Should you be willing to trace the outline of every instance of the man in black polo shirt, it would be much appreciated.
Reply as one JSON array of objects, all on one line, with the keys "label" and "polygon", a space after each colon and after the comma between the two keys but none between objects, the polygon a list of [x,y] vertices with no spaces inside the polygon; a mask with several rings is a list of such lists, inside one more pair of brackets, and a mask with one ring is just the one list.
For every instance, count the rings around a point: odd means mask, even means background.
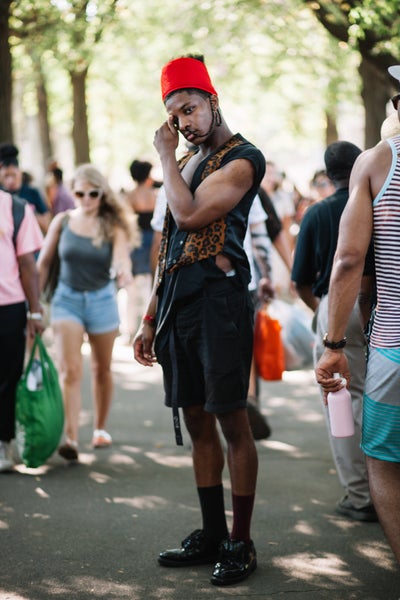
[{"label": "man in black polo shirt", "polygon": [[[314,357],[316,364],[324,350],[323,336],[327,329],[328,287],[337,243],[340,219],[349,196],[349,180],[353,165],[361,150],[353,144],[340,140],[328,146],[325,153],[326,170],[336,189],[334,194],[310,207],[306,212],[300,227],[295,253],[292,277],[301,298],[315,312],[316,338]],[[352,379],[350,392],[351,392],[356,435],[348,438],[334,438],[329,434],[332,453],[340,481],[345,490],[345,495],[336,506],[337,513],[359,521],[377,521],[377,516],[371,500],[364,454],[360,448],[361,433],[362,403],[366,365],[365,361],[366,341],[358,301],[354,307],[346,333],[347,343],[345,352],[351,366]],[[372,252],[369,251],[364,272],[364,283],[370,282],[374,274]],[[326,419],[328,424],[328,408],[324,405]]]}]

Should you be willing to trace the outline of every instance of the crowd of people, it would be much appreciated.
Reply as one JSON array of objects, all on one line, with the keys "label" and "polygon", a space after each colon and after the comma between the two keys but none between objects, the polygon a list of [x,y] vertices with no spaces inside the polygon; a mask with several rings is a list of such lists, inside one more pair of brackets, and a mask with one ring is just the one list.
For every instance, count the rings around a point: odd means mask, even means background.
[{"label": "crowd of people", "polygon": [[[258,373],[253,357],[254,311],[279,297],[305,306],[314,335],[314,361],[334,464],[344,493],[334,510],[353,521],[380,521],[395,556],[400,563],[400,404],[398,399],[400,283],[396,261],[399,230],[400,156],[399,94],[392,100],[395,111],[382,125],[382,143],[364,152],[348,140],[331,143],[324,153],[325,167],[313,173],[307,196],[288,184],[285,174],[239,133],[234,134],[223,116],[218,95],[201,56],[187,56],[171,60],[161,71],[161,93],[167,116],[153,137],[163,172],[163,185],[153,179],[151,162],[134,159],[129,168],[135,188],[125,194],[115,194],[103,174],[92,163],[78,166],[69,185],[63,182],[63,171],[56,162],[49,163],[41,193],[19,166],[18,149],[10,143],[0,145],[1,278],[0,287],[0,472],[14,469],[10,447],[15,435],[15,390],[23,370],[27,346],[45,329],[42,295],[57,263],[57,279],[49,304],[49,320],[64,403],[65,432],[57,452],[68,462],[79,460],[79,423],[83,369],[82,346],[85,339],[90,346],[93,405],[93,448],[110,447],[113,439],[106,426],[113,398],[112,358],[115,340],[120,333],[119,289],[127,290],[126,330],[137,361],[146,367],[160,362],[164,377],[165,405],[172,409],[172,425],[177,445],[182,445],[181,414],[190,437],[195,481],[202,520],[178,547],[161,551],[158,564],[170,568],[212,563],[211,583],[220,587],[244,581],[257,568],[257,556],[251,534],[258,461],[255,441],[271,436],[271,427],[260,407]],[[334,373],[344,376],[351,393],[356,434],[349,438],[336,438],[330,434],[326,395],[343,385]],[[233,525],[228,531],[222,480],[225,459],[229,469]],[[183,157],[177,155],[181,134],[188,148]],[[138,288],[146,298],[146,307],[139,307]],[[400,82],[400,65],[388,70]]]}]

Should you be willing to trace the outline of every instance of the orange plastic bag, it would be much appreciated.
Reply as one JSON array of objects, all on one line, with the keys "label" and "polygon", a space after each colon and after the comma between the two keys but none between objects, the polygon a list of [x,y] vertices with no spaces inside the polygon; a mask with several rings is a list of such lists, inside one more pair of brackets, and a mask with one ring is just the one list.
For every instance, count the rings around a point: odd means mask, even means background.
[{"label": "orange plastic bag", "polygon": [[281,380],[285,365],[284,348],[281,335],[281,325],[279,320],[272,318],[268,312],[267,306],[256,312],[254,336],[254,358],[258,373],[261,378],[268,381]]}]

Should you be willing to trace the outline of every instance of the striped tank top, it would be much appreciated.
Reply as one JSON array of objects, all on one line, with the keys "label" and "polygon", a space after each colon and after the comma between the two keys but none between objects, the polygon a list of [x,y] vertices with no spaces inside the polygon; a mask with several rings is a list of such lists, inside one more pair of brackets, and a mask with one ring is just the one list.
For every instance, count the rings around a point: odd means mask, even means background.
[{"label": "striped tank top", "polygon": [[387,140],[392,150],[392,160],[390,170],[380,191],[373,203],[373,218],[376,278],[377,288],[377,306],[370,341],[371,346],[379,348],[400,348],[400,342],[400,135]]}]

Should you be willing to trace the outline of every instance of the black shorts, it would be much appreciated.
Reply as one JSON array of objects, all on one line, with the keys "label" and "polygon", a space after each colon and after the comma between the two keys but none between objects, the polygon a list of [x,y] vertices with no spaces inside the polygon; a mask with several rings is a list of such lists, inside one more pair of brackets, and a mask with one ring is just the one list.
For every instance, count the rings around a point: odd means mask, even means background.
[{"label": "black shorts", "polygon": [[254,311],[248,291],[238,287],[227,278],[224,288],[211,292],[209,288],[202,296],[179,308],[161,343],[157,340],[155,349],[164,374],[165,402],[167,406],[187,407],[197,405],[204,405],[205,410],[212,413],[219,414],[246,407],[253,342],[253,327]]}]

